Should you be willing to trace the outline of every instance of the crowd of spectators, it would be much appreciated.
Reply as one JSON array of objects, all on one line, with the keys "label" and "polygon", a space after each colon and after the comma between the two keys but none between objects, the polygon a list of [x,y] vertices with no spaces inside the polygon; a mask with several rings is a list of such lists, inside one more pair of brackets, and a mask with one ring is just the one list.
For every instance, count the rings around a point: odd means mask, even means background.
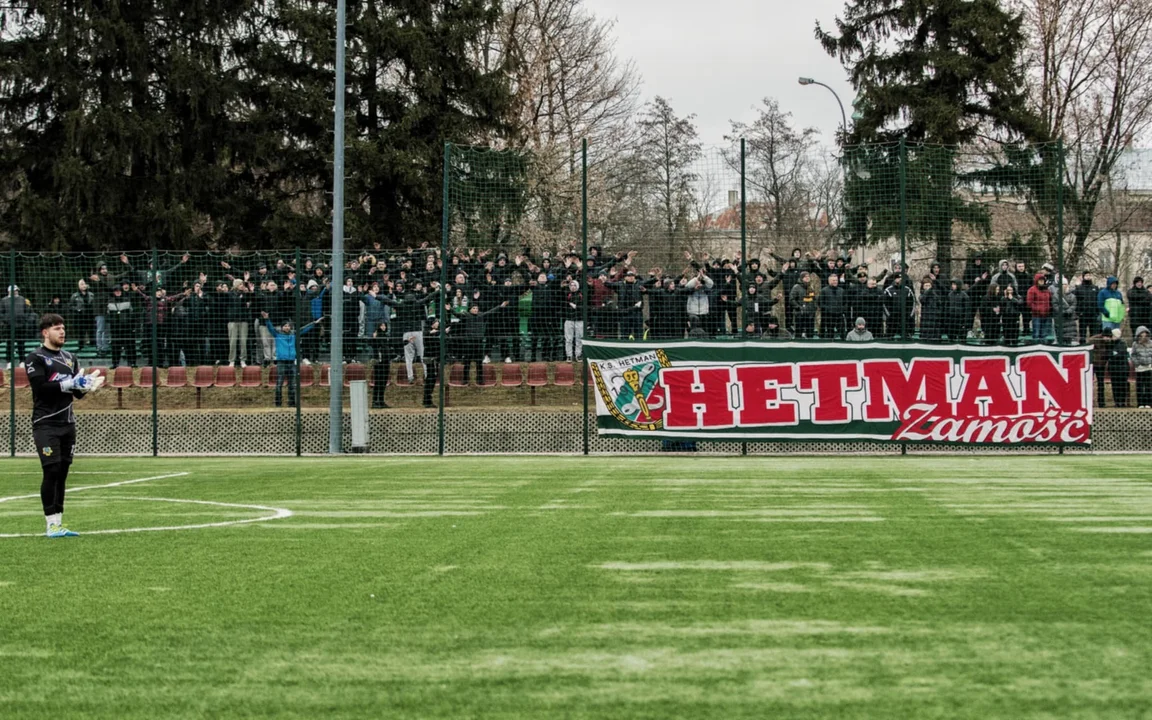
[{"label": "crowd of spectators", "polygon": [[0,306],[0,339],[16,327],[15,357],[22,357],[41,313],[57,312],[69,319],[69,337],[115,365],[135,366],[145,355],[151,360],[153,317],[158,365],[267,365],[284,360],[285,335],[298,325],[299,363],[323,361],[334,301],[343,306],[343,362],[375,359],[378,365],[402,361],[410,379],[416,364],[428,361],[431,323],[444,305],[446,354],[470,371],[488,362],[581,360],[583,337],[669,340],[690,337],[738,336],[775,340],[869,341],[874,340],[993,344],[1090,343],[1118,367],[1117,343],[1124,346],[1124,364],[1130,355],[1119,331],[1126,321],[1138,346],[1141,327],[1152,327],[1152,299],[1140,276],[1124,291],[1115,276],[1098,285],[1087,271],[1070,283],[1047,264],[1035,269],[1016,259],[987,264],[980,254],[969,257],[954,278],[942,277],[939,263],[915,279],[905,265],[878,270],[833,252],[793,252],[766,260],[684,255],[682,268],[637,267],[635,252],[606,253],[594,246],[583,259],[573,246],[560,253],[458,249],[443,260],[437,248],[426,245],[397,252],[373,248],[346,262],[343,287],[332,288],[330,267],[318,259],[277,256],[224,260],[186,254],[166,267],[137,266],[125,255],[97,266],[68,293],[27,297],[13,284]]}]

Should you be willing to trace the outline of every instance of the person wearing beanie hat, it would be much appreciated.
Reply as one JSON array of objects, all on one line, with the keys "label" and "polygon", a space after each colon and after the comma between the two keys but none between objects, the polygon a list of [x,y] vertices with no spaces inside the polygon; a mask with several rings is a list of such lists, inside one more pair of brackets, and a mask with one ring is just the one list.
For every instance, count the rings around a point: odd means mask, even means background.
[{"label": "person wearing beanie hat", "polygon": [[861,317],[856,317],[853,329],[846,333],[845,340],[849,342],[870,342],[874,339],[872,333],[867,328],[865,318]]},{"label": "person wearing beanie hat", "polygon": [[1129,326],[1135,334],[1135,329],[1141,326],[1152,327],[1152,295],[1145,286],[1144,278],[1140,276],[1135,276],[1131,287],[1128,292],[1129,316]]}]

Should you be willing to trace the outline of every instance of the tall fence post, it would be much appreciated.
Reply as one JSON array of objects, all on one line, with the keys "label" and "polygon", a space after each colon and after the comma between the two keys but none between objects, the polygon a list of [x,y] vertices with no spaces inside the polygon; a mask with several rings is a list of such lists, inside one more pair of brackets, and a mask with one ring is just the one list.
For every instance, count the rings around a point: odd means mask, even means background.
[{"label": "tall fence post", "polygon": [[[743,305],[746,298],[746,282],[747,234],[746,211],[747,207],[746,196],[746,140],[742,137],[740,141],[740,243],[741,243],[738,286],[740,291],[741,305],[737,310],[737,317],[740,323],[739,335],[742,339],[746,337],[745,329],[747,322]],[[748,442],[741,442],[741,455],[747,455],[748,449]]]},{"label": "tall fence post", "polygon": [[[581,165],[582,169],[581,188],[582,255],[581,260],[583,267],[581,275],[582,289],[581,295],[582,337],[586,339],[589,319],[589,304],[590,284],[589,271],[587,263],[588,257],[587,168],[587,139],[583,138],[581,146]],[[581,357],[582,361],[583,413],[583,453],[586,457],[590,451],[589,394],[588,380],[589,370],[586,349],[582,344]]]},{"label": "tall fence post", "polygon": [[[23,359],[16,357],[16,297],[14,292],[9,292],[9,334],[6,353],[9,361],[9,375],[8,384],[10,403],[9,434],[9,457],[15,457],[16,451],[16,429],[15,374],[16,364]],[[13,248],[9,253],[9,273],[9,286],[16,286],[16,252]]]},{"label": "tall fence post", "polygon": [[447,275],[447,270],[450,260],[448,249],[450,215],[449,198],[450,185],[449,181],[451,144],[445,142],[443,168],[442,233],[440,259],[441,263],[440,282],[437,316],[439,324],[438,337],[439,392],[438,425],[438,455],[443,456],[445,452],[445,384],[448,372],[446,365],[446,319],[445,314]]},{"label": "tall fence post", "polygon": [[343,453],[342,433],[343,344],[344,224],[345,59],[346,9],[345,0],[337,0],[336,64],[335,71],[332,232],[332,289],[328,292],[335,293],[330,299],[332,308],[331,329],[329,423],[329,454]]},{"label": "tall fence post", "polygon": [[[1063,139],[1058,139],[1057,144],[1057,160],[1055,164],[1055,177],[1057,185],[1056,210],[1057,258],[1056,298],[1053,305],[1062,309],[1056,315],[1056,345],[1062,344],[1064,336],[1063,283],[1067,277],[1066,270],[1064,266],[1064,227],[1063,206],[1064,202],[1063,191],[1064,167],[1064,148]],[[1063,452],[1063,446],[1059,449]]]},{"label": "tall fence post", "polygon": [[151,387],[152,397],[151,402],[152,416],[151,420],[152,430],[152,457],[158,457],[158,353],[159,349],[158,326],[158,318],[159,292],[162,288],[159,262],[157,249],[153,247],[151,254],[151,288],[146,283],[147,291],[151,293],[150,303],[151,327],[151,350],[150,355],[152,371],[152,380]]},{"label": "tall fence post", "polygon": [[[900,266],[899,271],[903,275],[905,271],[906,259],[907,211],[907,148],[905,138],[901,137],[899,141],[899,187],[900,219],[899,225],[900,243]],[[905,290],[900,295],[897,305],[901,313],[901,342],[906,341],[908,312],[904,308],[904,299],[907,295],[909,278],[903,277],[902,286]],[[901,443],[901,456],[907,455],[908,443]]]},{"label": "tall fence post", "polygon": [[[906,263],[907,207],[906,189],[907,181],[907,148],[905,138],[901,137],[899,141],[899,192],[900,214],[899,228],[900,240],[900,265],[899,272],[904,276]],[[901,332],[900,337],[901,341],[906,341],[908,312],[904,307],[906,293],[909,289],[909,277],[903,277],[901,286],[905,292],[900,292],[896,306],[901,314],[900,322]],[[915,291],[911,290],[914,296]]]},{"label": "tall fence post", "polygon": [[[295,247],[295,269],[296,267],[297,285],[291,289],[294,294],[294,318],[295,328],[294,341],[296,374],[293,382],[295,386],[295,421],[294,425],[295,443],[295,453],[298,458],[302,455],[302,393],[300,373],[301,362],[300,335],[305,326],[301,317],[302,302],[301,298],[307,295],[299,295],[299,287],[303,280],[300,247]],[[319,328],[313,327],[311,332],[319,332]],[[315,345],[319,347],[319,340]],[[277,381],[279,384],[279,375]]]}]

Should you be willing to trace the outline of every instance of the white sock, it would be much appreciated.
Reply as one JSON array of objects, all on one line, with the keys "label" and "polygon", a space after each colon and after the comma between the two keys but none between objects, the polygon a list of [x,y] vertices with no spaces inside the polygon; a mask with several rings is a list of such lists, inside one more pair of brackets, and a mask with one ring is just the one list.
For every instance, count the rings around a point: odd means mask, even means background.
[{"label": "white sock", "polygon": [[47,526],[50,528],[53,525],[62,525],[62,513],[57,513],[55,514],[45,516]]}]

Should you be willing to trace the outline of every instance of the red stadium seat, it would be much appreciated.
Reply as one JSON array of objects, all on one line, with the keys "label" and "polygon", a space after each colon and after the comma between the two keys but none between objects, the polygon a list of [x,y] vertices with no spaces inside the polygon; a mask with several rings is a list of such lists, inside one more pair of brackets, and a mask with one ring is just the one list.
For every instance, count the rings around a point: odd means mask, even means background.
[{"label": "red stadium seat", "polygon": [[216,369],[212,366],[199,366],[196,369],[190,384],[196,389],[196,409],[201,408],[202,391],[204,388],[211,387],[215,381]]},{"label": "red stadium seat", "polygon": [[529,363],[527,378],[527,385],[530,387],[542,387],[548,385],[548,368],[546,363],[541,362]]},{"label": "red stadium seat", "polygon": [[523,383],[523,377],[520,363],[507,363],[503,365],[500,384],[505,387],[520,387]]},{"label": "red stadium seat", "polygon": [[183,366],[173,366],[168,369],[164,383],[164,387],[175,388],[184,388],[187,384],[187,369]]},{"label": "red stadium seat", "polygon": [[575,385],[575,370],[573,365],[568,362],[556,363],[555,370],[554,385],[562,387],[569,387]]},{"label": "red stadium seat", "polygon": [[243,369],[238,383],[239,387],[248,388],[260,388],[263,382],[263,377],[262,368],[258,365],[249,365]]},{"label": "red stadium seat", "polygon": [[278,373],[277,366],[273,365],[270,369],[267,379],[266,386],[269,387],[275,387],[278,377]]},{"label": "red stadium seat", "polygon": [[0,388],[5,387],[6,385],[5,374],[2,368],[0,368]]},{"label": "red stadium seat", "polygon": [[546,363],[541,362],[529,364],[527,376],[527,384],[530,389],[530,405],[536,405],[536,398],[537,388],[546,386],[548,383],[548,368]]},{"label": "red stadium seat", "polygon": [[[301,388],[314,386],[315,381],[315,374],[313,365],[299,365],[299,383]],[[275,377],[270,374],[269,385],[274,386]],[[275,365],[272,369],[273,373],[276,371]]]},{"label": "red stadium seat", "polygon": [[230,388],[236,386],[236,372],[234,367],[230,365],[222,365],[218,370],[213,386],[219,388]]},{"label": "red stadium seat", "polygon": [[467,386],[464,380],[464,365],[459,363],[455,363],[450,366],[447,378],[447,384],[451,387],[465,387]]},{"label": "red stadium seat", "polygon": [[212,366],[200,366],[195,369],[193,377],[190,383],[192,387],[202,388],[211,387],[215,380],[215,368]]},{"label": "red stadium seat", "polygon": [[322,365],[320,368],[318,385],[321,387],[330,387],[330,365]]},{"label": "red stadium seat", "polygon": [[495,387],[497,383],[497,379],[494,365],[488,364],[483,366],[479,378],[477,378],[477,383],[479,387],[487,387],[485,388]]},{"label": "red stadium seat", "polygon": [[366,380],[368,377],[367,369],[364,364],[356,363],[351,363],[343,367],[343,383],[344,387],[349,387],[352,381]]},{"label": "red stadium seat", "polygon": [[124,366],[116,367],[109,383],[110,387],[121,389],[131,387],[134,381],[133,372],[132,368]]},{"label": "red stadium seat", "polygon": [[123,390],[132,386],[134,382],[133,371],[132,367],[120,366],[115,369],[114,373],[109,382],[110,387],[117,388],[117,409],[123,409]]},{"label": "red stadium seat", "polygon": [[141,367],[140,375],[135,384],[139,388],[149,389],[153,387],[154,382],[153,377],[153,369],[151,366]]},{"label": "red stadium seat", "polygon": [[22,364],[16,366],[13,372],[13,380],[14,388],[19,389],[27,388],[30,386],[26,369]]}]

